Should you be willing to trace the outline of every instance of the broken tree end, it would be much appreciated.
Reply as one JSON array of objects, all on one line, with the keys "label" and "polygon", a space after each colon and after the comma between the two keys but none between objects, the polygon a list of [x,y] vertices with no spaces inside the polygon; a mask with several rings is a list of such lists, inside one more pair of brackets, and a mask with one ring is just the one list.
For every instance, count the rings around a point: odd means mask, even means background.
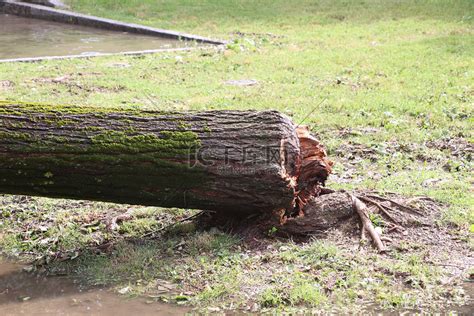
[{"label": "broken tree end", "polygon": [[290,183],[294,188],[295,195],[294,202],[289,209],[277,212],[280,216],[280,221],[283,225],[287,218],[291,218],[300,216],[304,216],[304,208],[308,203],[311,198],[321,195],[324,184],[332,170],[333,162],[328,159],[324,146],[312,135],[307,126],[297,126],[296,131],[299,142],[299,154],[298,165],[296,169],[296,174]]}]

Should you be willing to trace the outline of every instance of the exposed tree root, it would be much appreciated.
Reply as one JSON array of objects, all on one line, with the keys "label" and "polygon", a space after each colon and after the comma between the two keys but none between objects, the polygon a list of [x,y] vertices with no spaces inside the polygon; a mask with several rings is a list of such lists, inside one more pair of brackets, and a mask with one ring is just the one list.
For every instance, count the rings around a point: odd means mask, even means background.
[{"label": "exposed tree root", "polygon": [[395,201],[392,199],[383,197],[376,195],[366,195],[366,197],[370,198],[374,198],[383,201],[387,201],[397,206],[400,210],[404,210],[405,211],[419,216],[423,216],[423,213],[415,209],[399,203]]},{"label": "exposed tree root", "polygon": [[356,211],[360,218],[362,223],[362,227],[361,230],[368,232],[372,240],[379,251],[380,252],[385,252],[386,249],[378,233],[375,229],[369,217],[367,210],[367,206],[358,198],[352,194],[349,194],[352,200],[354,210]]},{"label": "exposed tree root", "polygon": [[371,203],[372,204],[376,206],[382,214],[383,214],[391,221],[395,224],[398,225],[400,225],[400,223],[389,213],[387,209],[390,209],[390,207],[385,207],[379,203],[373,200],[363,196],[358,196],[359,199],[365,202]]},{"label": "exposed tree root", "polygon": [[[375,228],[371,214],[380,213],[381,217],[377,226],[382,226],[385,234],[399,232],[405,234],[407,225],[420,225],[425,219],[425,214],[402,203],[367,192],[357,192],[335,191],[325,188],[321,188],[320,195],[309,198],[300,212],[294,216],[290,216],[277,212],[270,219],[266,218],[266,227],[278,231],[278,235],[284,237],[300,237],[324,234],[331,229],[344,226],[349,229],[355,227],[350,221],[356,214],[362,223],[360,234],[361,240],[366,240],[366,233],[380,252],[384,252],[388,250],[383,241],[394,244],[394,239],[380,233],[380,228]],[[428,200],[420,196],[417,200]]]}]

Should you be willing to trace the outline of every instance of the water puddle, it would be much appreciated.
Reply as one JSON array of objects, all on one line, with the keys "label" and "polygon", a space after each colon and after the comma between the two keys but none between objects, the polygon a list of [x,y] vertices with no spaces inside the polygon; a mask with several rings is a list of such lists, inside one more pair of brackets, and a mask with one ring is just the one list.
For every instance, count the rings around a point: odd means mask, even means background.
[{"label": "water puddle", "polygon": [[52,277],[40,276],[30,273],[24,272],[21,265],[5,262],[0,257],[0,315],[96,315],[111,315],[115,316],[126,315],[183,315],[189,310],[178,306],[161,303],[154,303],[147,304],[144,299],[128,299],[101,288],[83,288],[74,280],[68,277]]},{"label": "water puddle", "polygon": [[37,19],[26,18],[5,14],[0,14],[0,59],[26,58],[52,56],[83,55],[102,53],[117,53],[121,52],[192,47],[197,43],[129,33],[111,31],[89,27],[65,24]]}]

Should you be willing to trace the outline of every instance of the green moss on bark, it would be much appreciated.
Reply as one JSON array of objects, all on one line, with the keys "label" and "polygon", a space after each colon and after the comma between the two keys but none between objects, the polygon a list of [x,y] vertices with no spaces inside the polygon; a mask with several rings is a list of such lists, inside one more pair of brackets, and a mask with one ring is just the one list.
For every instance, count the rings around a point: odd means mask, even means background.
[{"label": "green moss on bark", "polygon": [[92,146],[90,150],[102,152],[116,152],[125,153],[154,152],[173,155],[180,154],[187,154],[190,149],[196,149],[200,147],[200,142],[197,134],[189,131],[174,131],[176,132],[165,131],[161,132],[160,135],[150,133],[135,135],[127,135],[126,133],[118,131],[109,131],[91,137]]}]

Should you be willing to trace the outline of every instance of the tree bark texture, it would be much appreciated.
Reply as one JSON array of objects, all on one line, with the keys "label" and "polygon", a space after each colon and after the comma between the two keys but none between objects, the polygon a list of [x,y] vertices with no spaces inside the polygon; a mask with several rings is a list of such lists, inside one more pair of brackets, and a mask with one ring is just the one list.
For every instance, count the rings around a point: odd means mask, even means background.
[{"label": "tree bark texture", "polygon": [[110,109],[72,106],[57,106],[6,101],[0,101],[0,193],[108,201],[122,203],[211,210],[221,212],[264,212],[283,211],[288,215],[301,213],[310,196],[316,196],[332,168],[322,145],[304,128],[295,126],[289,118],[275,111],[229,111],[173,112],[143,111],[132,109]]}]

